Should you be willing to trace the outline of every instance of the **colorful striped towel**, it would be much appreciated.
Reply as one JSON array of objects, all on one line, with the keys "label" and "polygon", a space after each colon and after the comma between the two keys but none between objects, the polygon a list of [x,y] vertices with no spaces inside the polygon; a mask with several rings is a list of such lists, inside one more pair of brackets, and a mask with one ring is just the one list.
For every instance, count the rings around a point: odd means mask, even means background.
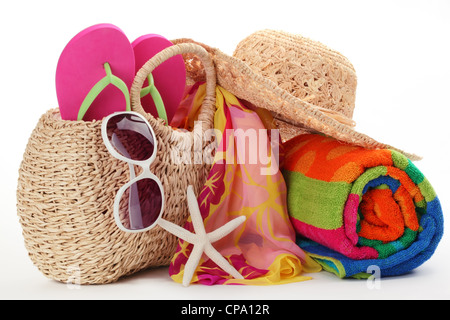
[{"label": "colorful striped towel", "polygon": [[321,135],[310,134],[296,137],[284,144],[286,154],[283,172],[288,188],[288,211],[292,222],[299,236],[297,244],[327,270],[341,277],[370,277],[369,271],[378,266],[381,276],[398,275],[403,274],[419,266],[432,256],[443,234],[443,216],[439,200],[433,188],[427,179],[410,160],[398,152],[390,150],[371,150],[346,144]]}]

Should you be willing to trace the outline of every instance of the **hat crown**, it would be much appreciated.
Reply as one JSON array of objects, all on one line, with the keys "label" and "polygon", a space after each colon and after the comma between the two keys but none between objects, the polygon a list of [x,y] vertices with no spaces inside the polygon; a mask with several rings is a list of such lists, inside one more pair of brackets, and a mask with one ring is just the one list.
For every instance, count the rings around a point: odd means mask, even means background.
[{"label": "hat crown", "polygon": [[351,119],[354,111],[357,80],[355,69],[348,59],[338,52],[329,48],[321,43],[301,36],[279,31],[269,30],[263,30],[250,35],[239,43],[234,53],[235,57],[245,62],[251,69],[269,79],[280,87],[299,99],[325,109],[331,110]]}]

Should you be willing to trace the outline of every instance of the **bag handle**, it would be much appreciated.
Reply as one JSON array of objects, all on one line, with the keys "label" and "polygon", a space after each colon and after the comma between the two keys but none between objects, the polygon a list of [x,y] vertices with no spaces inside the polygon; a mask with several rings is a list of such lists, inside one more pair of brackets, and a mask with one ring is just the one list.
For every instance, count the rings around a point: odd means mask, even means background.
[{"label": "bag handle", "polygon": [[176,55],[181,54],[192,53],[199,57],[205,70],[206,76],[206,95],[202,104],[199,115],[198,120],[203,123],[202,132],[213,127],[213,122],[215,110],[216,94],[216,74],[213,62],[208,52],[200,45],[193,43],[181,43],[169,47],[161,51],[154,56],[143,65],[136,75],[130,91],[131,105],[131,109],[143,115],[149,115],[143,108],[141,104],[141,92],[144,82],[153,71],[157,67],[165,61]]}]

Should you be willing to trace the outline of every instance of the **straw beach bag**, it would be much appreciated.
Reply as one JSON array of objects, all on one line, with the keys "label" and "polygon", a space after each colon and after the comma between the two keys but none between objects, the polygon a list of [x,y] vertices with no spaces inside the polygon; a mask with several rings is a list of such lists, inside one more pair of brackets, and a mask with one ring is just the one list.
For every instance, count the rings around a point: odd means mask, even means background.
[{"label": "straw beach bag", "polygon": [[[57,108],[43,114],[29,139],[20,167],[17,192],[17,210],[22,228],[26,248],[32,261],[44,275],[54,280],[84,284],[94,284],[111,283],[123,276],[151,267],[168,265],[176,249],[178,239],[158,226],[149,231],[140,233],[125,233],[116,226],[113,215],[113,204],[116,193],[129,179],[129,165],[112,157],[104,145],[101,134],[101,121],[72,121],[62,120]],[[207,142],[203,142],[203,132],[213,126],[216,78],[214,66],[208,52],[200,46],[192,43],[181,43],[163,50],[147,62],[137,74],[130,92],[132,110],[144,115],[154,129],[158,142],[157,155],[151,169],[162,182],[166,201],[163,218],[183,227],[188,215],[186,191],[188,185],[193,185],[196,193],[200,191],[209,173],[210,165],[201,161],[195,161],[207,146]],[[164,61],[178,54],[193,56],[202,64],[191,65],[186,59],[187,68],[193,73],[206,73],[207,95],[203,102],[199,120],[192,132],[183,132],[164,125],[162,121],[145,112],[140,103],[140,92],[147,76]],[[183,158],[175,161],[173,155]]]}]

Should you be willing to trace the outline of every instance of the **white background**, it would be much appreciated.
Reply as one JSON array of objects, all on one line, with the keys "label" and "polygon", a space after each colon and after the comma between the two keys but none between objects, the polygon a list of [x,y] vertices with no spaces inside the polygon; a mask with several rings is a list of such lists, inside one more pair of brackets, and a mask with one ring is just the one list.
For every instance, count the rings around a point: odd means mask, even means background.
[{"label": "white background", "polygon": [[401,149],[422,155],[424,159],[416,164],[431,182],[441,200],[445,216],[449,210],[450,190],[449,111],[450,69],[450,1],[285,1],[244,1],[240,0],[208,1],[48,1],[2,1],[0,5],[0,100],[2,120],[0,127],[1,146],[0,185],[1,208],[0,239],[0,298],[7,299],[309,299],[450,299],[449,254],[449,240],[446,233],[435,254],[430,260],[410,274],[381,280],[380,289],[369,289],[366,281],[343,280],[324,272],[313,275],[313,280],[285,285],[264,287],[246,286],[208,286],[195,285],[185,288],[170,279],[167,268],[145,271],[110,285],[83,286],[76,289],[46,278],[34,267],[25,250],[15,206],[18,169],[27,140],[42,113],[57,106],[54,79],[57,60],[66,43],[79,31],[94,24],[106,22],[115,24],[125,32],[131,41],[143,34],[158,33],[169,39],[187,37],[221,49],[230,55],[239,41],[257,30],[268,28],[297,33],[323,43],[347,56],[355,67],[358,77],[356,108],[354,116],[358,130]]}]

